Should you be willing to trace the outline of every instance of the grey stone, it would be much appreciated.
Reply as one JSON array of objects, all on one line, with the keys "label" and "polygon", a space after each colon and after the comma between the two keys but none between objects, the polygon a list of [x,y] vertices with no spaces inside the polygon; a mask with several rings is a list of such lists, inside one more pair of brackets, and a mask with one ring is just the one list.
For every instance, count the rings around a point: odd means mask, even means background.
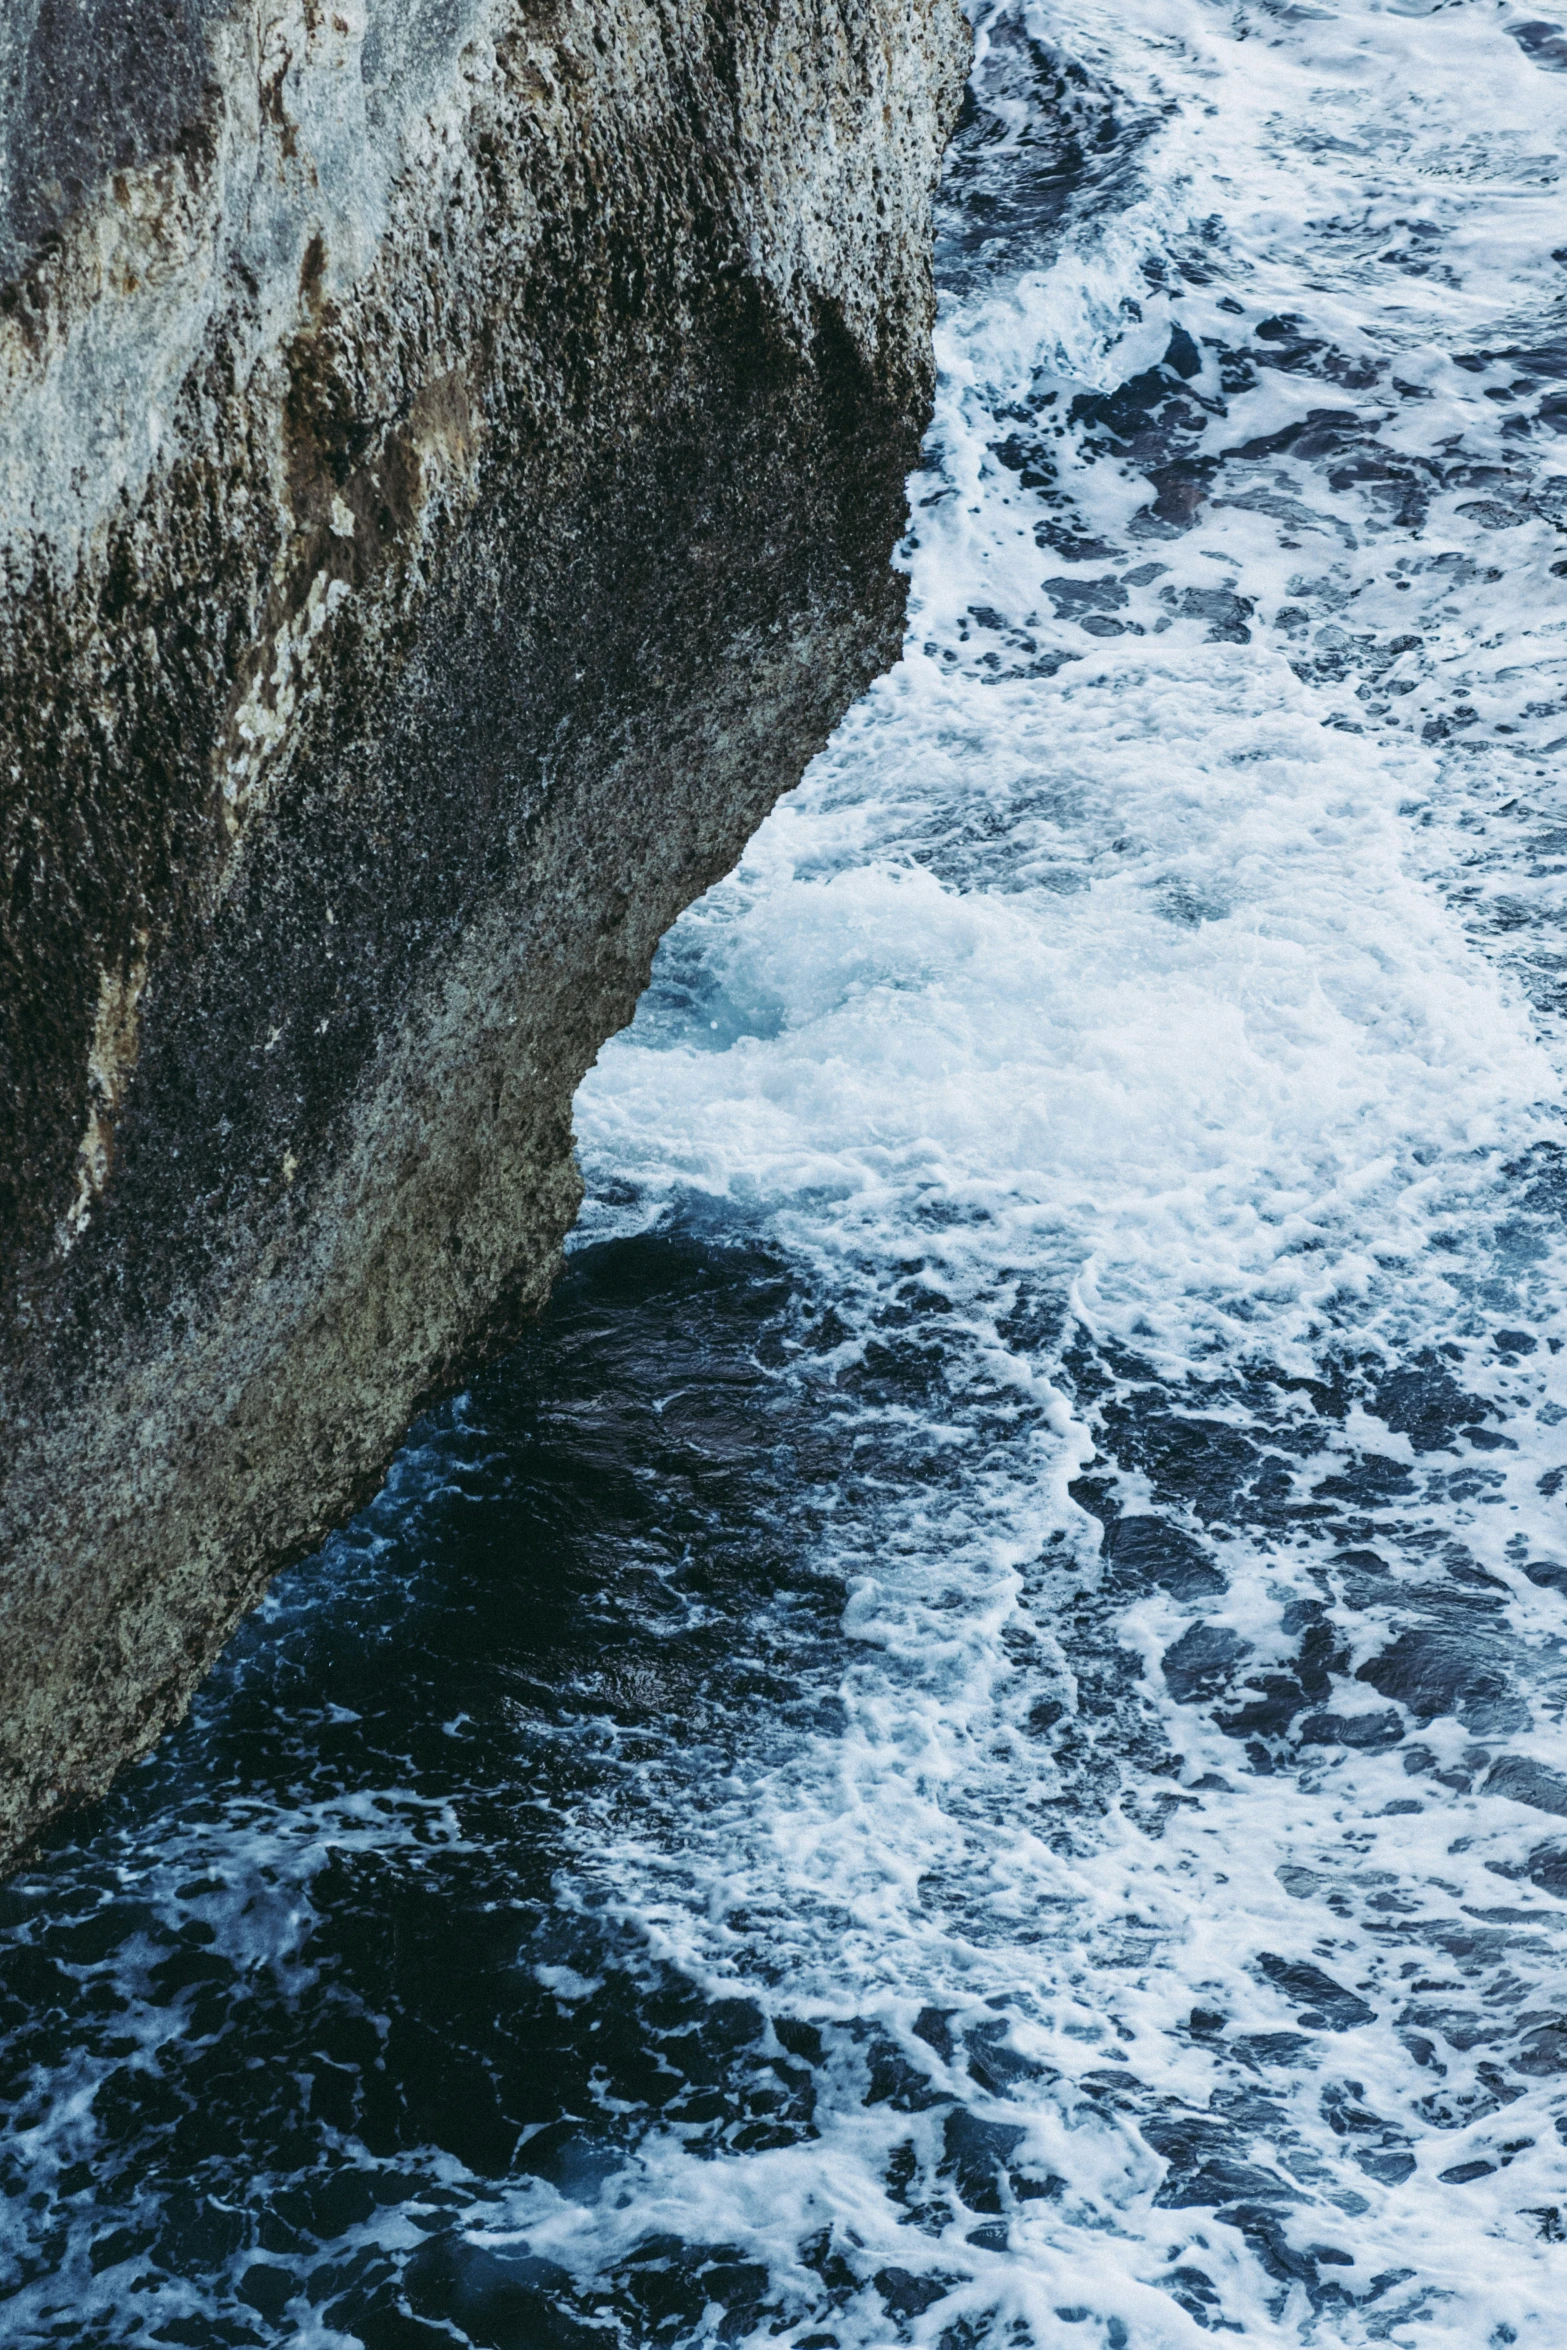
[{"label": "grey stone", "polygon": [[578,1199],[569,1106],[600,1044],[630,1016],[660,933],[717,876],[900,642],[905,587],[888,563],[932,393],[930,200],[969,54],[958,0],[345,0],[18,1],[0,24],[0,1833],[0,1859],[158,1737],[269,1577],[371,1491],[415,1407],[462,1376],[542,1304]]}]

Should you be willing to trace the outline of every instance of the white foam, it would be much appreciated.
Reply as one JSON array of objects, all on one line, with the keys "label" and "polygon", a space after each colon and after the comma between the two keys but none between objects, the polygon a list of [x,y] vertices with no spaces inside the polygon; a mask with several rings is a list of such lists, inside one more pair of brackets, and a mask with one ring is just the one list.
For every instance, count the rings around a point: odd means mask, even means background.
[{"label": "white foam", "polygon": [[[713,1985],[760,1980],[816,2016],[878,2015],[905,2038],[920,2006],[1004,2000],[1057,2074],[992,2105],[1069,2184],[1014,2214],[1007,2254],[942,2240],[930,2260],[1039,2341],[1208,2339],[1156,2283],[1177,2255],[1198,2259],[1247,2340],[1554,2341],[1553,2253],[1531,2214],[1560,2191],[1549,2074],[1456,2129],[1420,2117],[1438,2082],[1391,2027],[1417,1971],[1390,1925],[1419,1909],[1434,1956],[1509,1902],[1527,1924],[1530,2013],[1561,1997],[1559,1912],[1545,1894],[1501,1881],[1550,1823],[1498,1795],[1454,1793],[1412,1815],[1401,1754],[1324,1748],[1289,1775],[1252,1776],[1204,1707],[1167,1694],[1159,1660],[1196,1611],[1160,1591],[1128,1605],[1115,1636],[1146,1676],[1125,1685],[1182,1758],[1163,1830],[1112,1804],[1064,1849],[1053,1804],[1082,1785],[1022,1723],[1032,1693],[1071,1686],[1083,1657],[1056,1627],[1096,1576],[1097,1529],[1067,1492],[1097,1440],[1051,1346],[1009,1336],[1019,1291],[1055,1298],[1069,1332],[1155,1367],[1180,1409],[1252,1428],[1233,1381],[1248,1364],[1319,1374],[1336,1345],[1400,1363],[1510,1317],[1560,1333],[1560,1256],[1547,1226],[1507,1239],[1517,1163],[1564,1138],[1554,1020],[1487,908],[1509,890],[1537,914],[1555,892],[1525,834],[1557,787],[1539,678],[1566,626],[1550,437],[1505,434],[1507,366],[1462,370],[1453,355],[1547,340],[1561,311],[1559,187],[1567,78],[1540,71],[1492,9],[1068,4],[1025,19],[1153,130],[1106,210],[1086,201],[1039,261],[944,306],[931,471],[916,487],[910,646],[723,883],[679,927],[645,1007],[578,1096],[590,1239],[707,1205],[784,1249],[848,1333],[826,1370],[852,1368],[910,1268],[947,1302],[948,1385],[932,1426],[888,1403],[863,1407],[887,1459],[934,1444],[961,1472],[843,1499],[821,1544],[850,1582],[846,1732],[764,1751],[694,1815],[651,1779],[641,1838],[590,1855],[655,1948]],[[1195,531],[1127,540],[1153,493],[1139,469],[1050,424],[1159,361],[1179,324],[1204,353],[1196,388],[1218,403],[1218,352],[1274,312],[1430,396],[1276,370],[1230,397],[1199,453],[1238,449],[1321,410],[1383,422],[1378,448],[1474,472],[1400,525],[1377,483],[1280,450],[1232,465]],[[1163,2168],[1131,2120],[1237,2089],[1181,2025],[1194,2004],[1224,2011],[1234,2035],[1293,2027],[1257,1956],[1270,1951],[1363,1987],[1380,2020],[1317,2040],[1308,2070],[1272,2074],[1253,2156],[1303,2195],[1284,2232],[1349,2248],[1345,2300],[1316,2310],[1207,2209],[1154,2203]],[[875,2257],[910,2259],[911,2235],[878,2176],[893,2142],[937,2127],[844,2097],[817,2147],[695,2164],[655,2140],[623,2222],[752,2243],[786,2275],[794,2241],[830,2216]],[[1409,1501],[1506,1584],[1519,1639],[1557,1641],[1562,1609],[1516,1562],[1561,1535],[1535,1481],[1562,1457],[1553,1355],[1491,1380],[1516,1447]],[[1283,1663],[1280,1615],[1333,1545],[1262,1523],[1217,1537],[1231,1590],[1205,1617]],[[1348,2069],[1366,2108],[1397,2117],[1417,2162],[1406,2183],[1367,2177],[1322,2095]],[[1302,1487],[1367,1449],[1426,1474],[1427,1456],[1364,1410],[1295,1467]],[[1142,633],[1087,637],[1044,588],[1151,565],[1111,610]],[[1053,507],[993,453],[1010,430],[1053,446],[1062,492]],[[1207,251],[1213,274],[1169,299],[1142,268],[1149,254]],[[1123,2031],[1142,2102],[1077,2090]],[[1213,644],[1187,589],[1232,591],[1250,638]],[[555,2218],[558,2256],[602,2260],[605,2216]],[[1122,551],[1073,562],[1035,540],[1049,515]],[[1536,1692],[1536,1730],[1513,1746],[1562,1768],[1558,1703]],[[1350,1672],[1385,1645],[1394,1616],[1374,1605],[1351,1623]],[[1517,736],[1426,729],[1461,694]],[[1473,1739],[1451,1716],[1421,1733],[1438,1763],[1457,1764]],[[1445,2050],[1451,2092],[1474,2083],[1478,2048]],[[1387,1702],[1351,1679],[1332,1700],[1345,1718]],[[982,11],[980,66],[1016,18]],[[1455,2188],[1437,2176],[1473,2155],[1499,2167]]]}]

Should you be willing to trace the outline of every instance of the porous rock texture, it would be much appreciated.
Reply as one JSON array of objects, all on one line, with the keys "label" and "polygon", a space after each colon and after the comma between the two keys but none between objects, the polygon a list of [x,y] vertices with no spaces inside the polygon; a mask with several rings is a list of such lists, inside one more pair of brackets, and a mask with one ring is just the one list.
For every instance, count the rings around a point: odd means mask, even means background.
[{"label": "porous rock texture", "polygon": [[930,199],[968,56],[957,0],[7,0],[0,56],[0,1859],[157,1738],[267,1579],[371,1491],[411,1414],[539,1309],[578,1201],[569,1106],[596,1049],[631,1013],[662,930],[717,875],[899,644],[904,584],[888,563],[931,394]]}]

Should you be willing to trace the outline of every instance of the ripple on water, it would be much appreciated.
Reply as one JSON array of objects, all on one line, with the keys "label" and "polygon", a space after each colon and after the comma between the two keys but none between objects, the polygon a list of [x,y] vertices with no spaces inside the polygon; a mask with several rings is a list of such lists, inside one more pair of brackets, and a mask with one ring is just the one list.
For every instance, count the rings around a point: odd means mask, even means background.
[{"label": "ripple on water", "polygon": [[978,63],[941,206],[941,406],[912,502],[910,646],[724,882],[667,941],[647,999],[579,1097],[589,1210],[557,1302],[517,1354],[414,1432],[379,1500],[241,1630],[183,1728],[0,1895],[0,2037],[8,2097],[8,2342],[414,2344],[1183,2345],[1228,2330],[1261,2342],[1555,2343],[1567,2214],[1567,1670],[1560,899],[1567,734],[1567,382],[1558,29],[1472,5],[982,7]]}]

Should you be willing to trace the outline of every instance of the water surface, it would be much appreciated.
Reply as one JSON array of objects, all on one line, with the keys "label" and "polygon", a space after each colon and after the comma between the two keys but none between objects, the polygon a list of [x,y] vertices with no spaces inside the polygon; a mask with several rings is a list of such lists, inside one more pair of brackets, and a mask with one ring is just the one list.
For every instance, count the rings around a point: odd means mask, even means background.
[{"label": "water surface", "polygon": [[605,1053],[577,1104],[590,1204],[556,1305],[515,1357],[414,1432],[380,1499],[245,1626],[180,1731],[2,1893],[9,2344],[685,2346],[1181,2349],[1227,2332],[1258,2344],[1559,2344],[1567,2251],[1567,1421],[1562,879],[1567,870],[1567,30],[1479,0],[1009,5],[979,8],[977,71],[943,195],[940,409],[912,495],[910,644],[726,881],[671,934],[634,1027]]}]

